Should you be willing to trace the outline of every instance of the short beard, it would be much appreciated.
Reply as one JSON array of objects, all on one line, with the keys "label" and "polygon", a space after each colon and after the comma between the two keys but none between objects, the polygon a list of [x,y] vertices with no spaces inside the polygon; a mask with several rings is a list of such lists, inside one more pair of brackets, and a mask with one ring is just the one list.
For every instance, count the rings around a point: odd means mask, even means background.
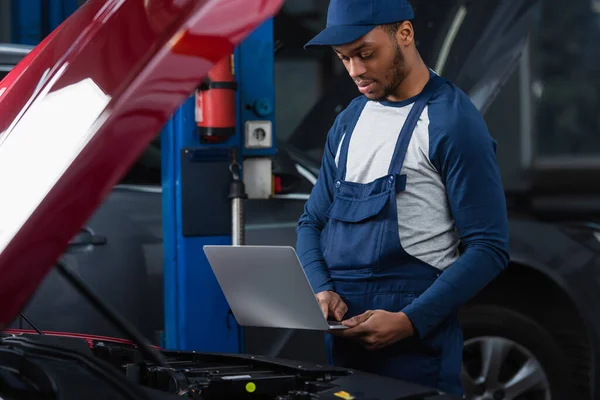
[{"label": "short beard", "polygon": [[389,79],[389,83],[383,87],[383,93],[378,100],[384,100],[396,91],[405,78],[406,75],[404,67],[405,67],[405,62],[403,54],[401,49],[398,43],[394,40],[395,55],[390,74]]}]

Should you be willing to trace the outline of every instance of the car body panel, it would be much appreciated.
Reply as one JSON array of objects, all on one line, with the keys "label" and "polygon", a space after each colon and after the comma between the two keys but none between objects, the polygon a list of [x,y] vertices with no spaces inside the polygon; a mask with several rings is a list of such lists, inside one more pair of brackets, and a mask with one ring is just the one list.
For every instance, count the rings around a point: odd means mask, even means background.
[{"label": "car body panel", "polygon": [[[214,64],[259,25],[278,11],[282,1],[251,1],[219,0],[205,1],[161,0],[143,2],[90,0],[81,7],[35,50],[27,56],[25,62],[10,72],[0,85],[0,185],[12,196],[3,196],[0,205],[0,218],[3,222],[0,238],[0,274],[3,278],[0,293],[0,324],[7,324],[18,314],[78,231],[180,104],[185,100]],[[179,73],[175,80],[172,75],[174,67]]]},{"label": "car body panel", "polygon": [[[585,221],[571,224],[571,221],[545,222],[529,218],[514,217],[509,219],[510,235],[511,263],[521,269],[518,273],[522,273],[526,269],[533,269],[549,279],[559,290],[560,295],[568,300],[559,304],[571,313],[569,322],[555,318],[557,329],[564,337],[569,353],[575,360],[577,368],[583,369],[578,384],[588,386],[589,390],[595,397],[600,396],[596,388],[600,378],[600,370],[597,366],[600,359],[600,319],[597,311],[600,305],[600,228]],[[546,308],[553,299],[538,297],[533,299],[541,314],[554,314],[559,315],[565,310]],[[532,290],[535,294],[536,287],[530,287],[525,290]],[[514,287],[510,290],[523,291]]]}]

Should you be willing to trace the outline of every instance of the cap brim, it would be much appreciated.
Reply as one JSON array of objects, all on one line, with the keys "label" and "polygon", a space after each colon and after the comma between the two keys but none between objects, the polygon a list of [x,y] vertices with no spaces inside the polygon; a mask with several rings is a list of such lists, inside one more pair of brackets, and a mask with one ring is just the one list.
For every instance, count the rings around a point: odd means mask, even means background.
[{"label": "cap brim", "polygon": [[347,25],[345,26],[331,26],[326,28],[317,35],[306,44],[305,44],[304,49],[317,46],[338,46],[354,42],[371,31],[376,26],[372,25]]}]

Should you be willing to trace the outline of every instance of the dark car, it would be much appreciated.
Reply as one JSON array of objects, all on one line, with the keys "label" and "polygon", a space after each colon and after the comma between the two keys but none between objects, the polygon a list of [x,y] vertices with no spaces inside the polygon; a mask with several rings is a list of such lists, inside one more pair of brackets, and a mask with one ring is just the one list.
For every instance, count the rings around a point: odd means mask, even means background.
[{"label": "dark car", "polygon": [[[509,205],[511,245],[511,262],[508,270],[460,312],[465,336],[464,383],[468,398],[584,398],[597,398],[596,382],[600,382],[600,319],[595,312],[600,305],[600,163],[597,156],[600,152],[600,91],[599,70],[600,8],[597,1],[575,0],[567,4],[556,0],[492,0],[484,2],[450,1],[444,4],[415,0],[416,28],[421,53],[428,64],[462,88],[482,112],[494,137],[499,141],[498,155]],[[92,216],[76,240],[80,252],[63,256],[69,263],[145,335],[157,341],[163,324],[161,197],[160,180],[160,141],[157,137]],[[350,80],[342,72],[286,141],[280,142],[276,166],[285,173],[286,193],[269,200],[250,200],[247,205],[247,244],[295,245],[295,226],[318,173],[325,136],[334,118],[358,93]],[[44,329],[115,335],[114,329],[67,288],[55,271],[49,275],[25,312]],[[319,333],[247,329],[246,350],[251,353],[323,362],[322,337]],[[106,240],[104,245],[96,245],[99,237]]]}]

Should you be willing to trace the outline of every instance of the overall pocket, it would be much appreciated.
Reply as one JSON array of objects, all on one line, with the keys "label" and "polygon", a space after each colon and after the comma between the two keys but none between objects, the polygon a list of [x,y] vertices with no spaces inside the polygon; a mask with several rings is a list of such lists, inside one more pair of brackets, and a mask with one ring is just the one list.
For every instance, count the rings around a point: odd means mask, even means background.
[{"label": "overall pocket", "polygon": [[353,198],[343,194],[336,194],[334,200],[326,214],[328,220],[327,225],[322,234],[326,235],[322,250],[328,268],[332,270],[363,270],[376,268],[380,258],[382,240],[381,239],[384,232],[390,195],[387,191],[362,198]]}]

